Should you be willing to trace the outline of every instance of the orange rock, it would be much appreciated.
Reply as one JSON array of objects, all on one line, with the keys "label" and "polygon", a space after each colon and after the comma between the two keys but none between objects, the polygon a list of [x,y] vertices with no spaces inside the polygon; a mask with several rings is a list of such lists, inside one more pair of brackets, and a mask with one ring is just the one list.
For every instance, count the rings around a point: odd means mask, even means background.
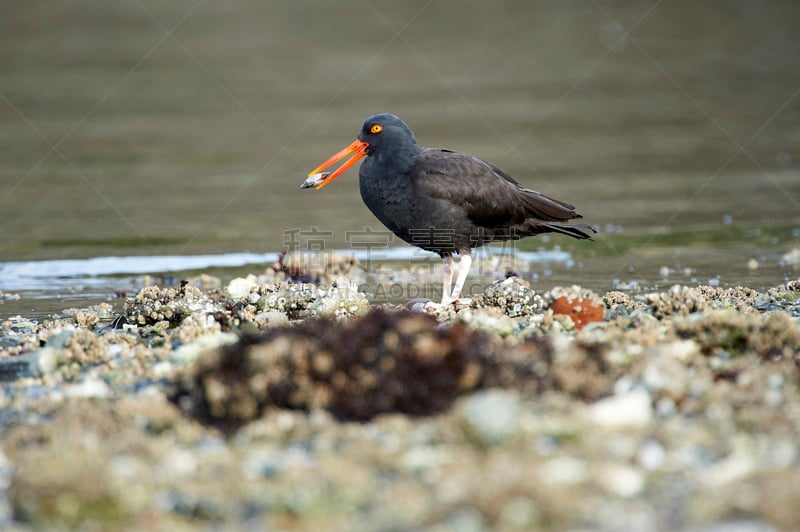
[{"label": "orange rock", "polygon": [[555,300],[551,307],[554,314],[560,314],[570,316],[577,330],[581,329],[588,323],[600,321],[604,320],[605,309],[604,305],[595,302],[588,298],[582,299],[572,299],[562,296]]}]

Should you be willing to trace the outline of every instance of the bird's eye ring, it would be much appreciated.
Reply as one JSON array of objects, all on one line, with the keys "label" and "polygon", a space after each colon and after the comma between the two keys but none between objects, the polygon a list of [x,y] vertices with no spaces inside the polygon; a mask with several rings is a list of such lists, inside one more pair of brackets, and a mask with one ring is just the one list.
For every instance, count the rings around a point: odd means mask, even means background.
[{"label": "bird's eye ring", "polygon": [[381,125],[377,124],[373,124],[370,129],[370,131],[372,134],[376,134],[380,133],[383,129],[383,127]]}]

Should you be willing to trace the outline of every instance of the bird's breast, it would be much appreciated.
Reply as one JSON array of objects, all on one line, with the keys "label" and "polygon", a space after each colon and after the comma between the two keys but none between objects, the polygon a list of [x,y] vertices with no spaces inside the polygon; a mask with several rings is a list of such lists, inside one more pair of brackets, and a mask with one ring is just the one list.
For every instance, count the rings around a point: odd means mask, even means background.
[{"label": "bird's breast", "polygon": [[413,189],[409,180],[405,176],[382,171],[382,169],[374,167],[365,172],[363,164],[359,177],[360,192],[363,201],[372,213],[388,228],[399,235],[403,230],[414,225],[415,207],[416,203],[413,197]]}]

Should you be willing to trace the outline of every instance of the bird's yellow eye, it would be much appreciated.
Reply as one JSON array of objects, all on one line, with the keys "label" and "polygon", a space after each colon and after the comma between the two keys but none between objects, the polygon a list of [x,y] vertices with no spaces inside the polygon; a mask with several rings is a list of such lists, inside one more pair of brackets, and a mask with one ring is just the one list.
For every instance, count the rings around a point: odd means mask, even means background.
[{"label": "bird's yellow eye", "polygon": [[373,124],[370,129],[370,131],[372,134],[376,134],[380,133],[383,129],[383,127],[381,125],[377,124]]}]

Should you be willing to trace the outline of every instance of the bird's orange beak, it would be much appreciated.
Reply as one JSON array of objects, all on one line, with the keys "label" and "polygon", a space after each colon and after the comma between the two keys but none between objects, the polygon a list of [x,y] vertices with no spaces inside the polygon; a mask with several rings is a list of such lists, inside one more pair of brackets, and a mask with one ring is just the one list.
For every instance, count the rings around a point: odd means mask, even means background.
[{"label": "bird's orange beak", "polygon": [[[333,155],[319,166],[309,173],[309,179],[305,180],[309,187],[313,185],[316,189],[320,189],[332,181],[344,172],[360,159],[366,155],[366,150],[369,145],[361,140],[356,140],[345,148]],[[323,175],[323,180],[317,184],[316,182],[309,183],[309,180],[325,168],[343,159],[354,152],[354,155],[337,169],[333,172],[327,175]]]}]

